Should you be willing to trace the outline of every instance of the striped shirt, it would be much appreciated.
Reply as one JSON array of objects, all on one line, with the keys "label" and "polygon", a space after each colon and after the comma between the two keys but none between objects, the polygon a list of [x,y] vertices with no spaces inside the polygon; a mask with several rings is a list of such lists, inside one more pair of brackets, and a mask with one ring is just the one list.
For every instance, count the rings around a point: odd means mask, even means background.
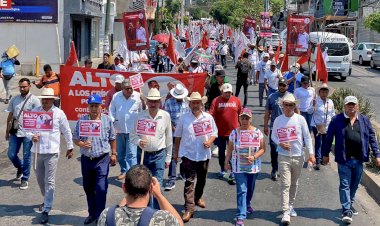
[{"label": "striped shirt", "polygon": [[190,111],[188,103],[184,101],[180,102],[179,102],[173,97],[165,101],[164,108],[164,110],[168,112],[171,118],[172,125],[175,126],[176,126],[178,119],[184,114]]},{"label": "striped shirt", "polygon": [[[90,149],[80,147],[80,153],[88,157],[98,157],[102,155],[111,151],[111,147],[110,142],[111,141],[116,139],[115,130],[111,119],[108,115],[102,114],[101,115],[101,136],[99,137],[93,137],[91,138],[91,142],[92,148]],[[73,136],[74,141],[75,140],[79,140],[85,142],[89,139],[89,137],[85,137],[79,136],[79,124],[80,120],[90,120],[89,115],[87,114],[81,117],[78,121],[75,128]]]}]

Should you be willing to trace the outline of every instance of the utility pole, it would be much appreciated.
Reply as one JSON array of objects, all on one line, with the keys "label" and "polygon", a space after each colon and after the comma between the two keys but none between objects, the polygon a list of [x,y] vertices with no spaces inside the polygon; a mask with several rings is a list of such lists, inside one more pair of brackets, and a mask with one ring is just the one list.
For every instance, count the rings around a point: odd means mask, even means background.
[{"label": "utility pole", "polygon": [[104,37],[105,35],[104,44],[104,53],[108,53],[110,52],[109,45],[109,34],[110,16],[110,12],[111,0],[107,0],[106,5],[106,9],[105,26],[105,30]]}]

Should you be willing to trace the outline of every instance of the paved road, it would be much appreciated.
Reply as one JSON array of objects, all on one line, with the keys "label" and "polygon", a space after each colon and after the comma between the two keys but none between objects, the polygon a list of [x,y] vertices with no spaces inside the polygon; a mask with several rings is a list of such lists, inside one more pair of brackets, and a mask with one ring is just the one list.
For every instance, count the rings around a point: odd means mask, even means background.
[{"label": "paved road", "polygon": [[348,77],[346,81],[342,82],[338,79],[331,79],[328,84],[334,87],[350,87],[355,91],[370,99],[372,104],[374,108],[377,121],[380,121],[380,93],[379,89],[380,85],[380,69],[372,69],[368,66],[361,66],[355,63],[353,65],[352,75]]},{"label": "paved road", "polygon": [[[340,211],[336,165],[332,164],[331,166],[323,167],[321,171],[308,171],[304,169],[301,176],[299,190],[295,207],[299,217],[292,219],[292,225],[304,226],[306,225],[319,226],[342,225],[340,219]],[[18,190],[19,182],[13,180],[16,170],[9,164],[5,152],[0,152],[0,225],[33,225],[39,223],[39,214],[35,212],[42,200],[33,171],[31,174],[30,185],[27,191]],[[85,196],[82,186],[78,149],[75,149],[75,159],[68,160],[61,156],[57,172],[56,189],[56,196],[50,219],[51,225],[81,225],[87,214]],[[207,225],[211,226],[232,225],[236,207],[236,195],[235,186],[231,186],[217,178],[217,173],[219,169],[217,159],[213,158],[210,163],[209,173],[204,196],[207,205],[207,209],[198,209],[194,217],[187,225],[200,226]],[[280,206],[280,191],[279,182],[273,182],[269,179],[271,170],[269,152],[268,150],[263,156],[263,166],[257,182],[253,202],[254,214],[246,221],[246,225],[257,225],[264,226],[279,225],[281,217]],[[380,225],[379,217],[380,207],[369,197],[364,188],[360,186],[357,206],[360,214],[355,217],[352,225]],[[109,182],[110,182],[107,205],[111,205],[118,202],[123,195],[120,187],[121,183],[115,180],[119,167],[111,167]],[[258,107],[258,86],[249,86],[249,107],[254,111],[254,124],[261,128],[263,123],[263,108]],[[172,191],[164,193],[179,212],[183,210],[183,182],[179,180]],[[227,72],[231,77],[234,85],[235,70],[228,68]],[[5,114],[1,112],[0,124],[4,126]],[[1,151],[5,149],[6,143],[1,139]],[[0,102],[0,111],[4,110],[4,104]],[[65,150],[64,144],[60,149]],[[352,78],[348,78],[347,85]]]}]

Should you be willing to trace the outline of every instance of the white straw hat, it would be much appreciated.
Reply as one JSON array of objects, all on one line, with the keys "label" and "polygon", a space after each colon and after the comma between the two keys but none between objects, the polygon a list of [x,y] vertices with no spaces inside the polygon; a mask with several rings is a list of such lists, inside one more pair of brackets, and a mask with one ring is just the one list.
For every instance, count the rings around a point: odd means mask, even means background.
[{"label": "white straw hat", "polygon": [[190,97],[186,97],[186,99],[189,103],[191,101],[195,101],[199,100],[202,101],[203,104],[206,103],[208,98],[206,97],[208,96],[204,96],[202,97],[199,92],[195,92],[191,93]]},{"label": "white straw hat", "polygon": [[175,87],[170,90],[170,94],[175,98],[178,99],[182,99],[186,97],[187,97],[189,92],[188,91],[182,84],[179,83],[175,85]]},{"label": "white straw hat", "polygon": [[38,98],[43,99],[59,99],[59,97],[55,96],[54,93],[54,89],[50,88],[43,88],[40,96],[38,96]]},{"label": "white straw hat", "polygon": [[158,89],[154,88],[151,88],[149,91],[147,96],[143,95],[142,94],[143,99],[148,100],[160,100],[162,97]]}]

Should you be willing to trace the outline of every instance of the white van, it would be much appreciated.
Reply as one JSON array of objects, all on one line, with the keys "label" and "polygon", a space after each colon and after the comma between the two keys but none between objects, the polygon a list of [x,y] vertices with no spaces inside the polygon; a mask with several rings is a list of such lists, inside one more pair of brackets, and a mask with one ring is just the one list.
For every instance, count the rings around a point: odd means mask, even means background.
[{"label": "white van", "polygon": [[[351,75],[352,67],[352,48],[350,45],[350,40],[345,36],[341,34],[334,33],[328,32],[311,32],[309,38],[310,36],[310,42],[312,42],[312,53],[310,61],[311,61],[311,68],[313,68],[316,57],[317,49],[316,47],[319,42],[321,44],[322,52],[323,52],[327,46],[328,61],[326,63],[326,65],[329,76],[339,76],[342,81],[346,80],[347,76]],[[308,63],[301,66],[305,71],[309,71]]]}]

